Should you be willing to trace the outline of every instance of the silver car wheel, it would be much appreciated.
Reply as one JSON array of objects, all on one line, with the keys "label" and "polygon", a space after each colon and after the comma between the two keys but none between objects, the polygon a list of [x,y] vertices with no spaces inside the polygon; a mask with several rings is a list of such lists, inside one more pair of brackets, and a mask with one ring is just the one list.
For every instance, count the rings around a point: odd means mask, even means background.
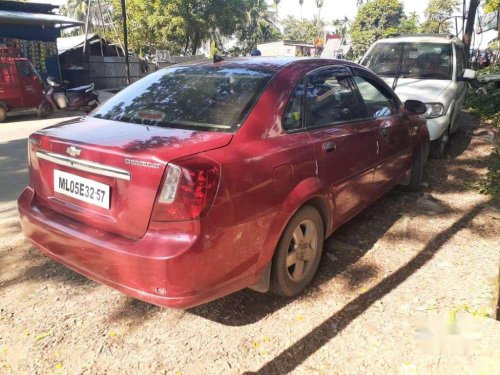
[{"label": "silver car wheel", "polygon": [[318,232],[315,224],[312,220],[306,219],[301,222],[295,229],[290,242],[286,259],[287,273],[290,279],[296,282],[303,280],[308,274],[312,268],[315,257],[318,250]]}]

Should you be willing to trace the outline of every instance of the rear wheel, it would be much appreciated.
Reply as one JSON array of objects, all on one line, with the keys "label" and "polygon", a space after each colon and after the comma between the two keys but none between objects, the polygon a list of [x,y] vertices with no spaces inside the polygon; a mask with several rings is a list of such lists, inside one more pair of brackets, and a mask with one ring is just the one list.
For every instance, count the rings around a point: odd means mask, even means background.
[{"label": "rear wheel", "polygon": [[5,120],[7,116],[7,112],[6,108],[0,105],[0,122],[6,121]]},{"label": "rear wheel", "polygon": [[49,116],[53,112],[53,108],[52,107],[48,101],[44,100],[38,107],[37,113],[39,118],[42,119],[43,119]]},{"label": "rear wheel", "polygon": [[300,294],[308,285],[312,280],[317,271],[322,252],[324,237],[323,223],[320,215],[316,209],[310,206],[304,206],[295,215],[288,224],[283,233],[277,248],[273,259],[271,281],[271,291],[280,295],[290,297]]}]

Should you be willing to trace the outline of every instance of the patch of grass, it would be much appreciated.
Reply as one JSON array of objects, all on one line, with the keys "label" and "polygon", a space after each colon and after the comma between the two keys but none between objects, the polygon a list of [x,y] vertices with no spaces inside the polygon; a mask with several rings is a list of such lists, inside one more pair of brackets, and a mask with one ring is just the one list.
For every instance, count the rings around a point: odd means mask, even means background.
[{"label": "patch of grass", "polygon": [[491,74],[500,73],[500,65],[490,65],[489,67],[483,68],[477,71],[478,76],[479,75],[486,74]]},{"label": "patch of grass", "polygon": [[488,172],[485,179],[480,180],[477,184],[477,188],[481,194],[487,194],[491,196],[495,199],[500,199],[500,146],[497,146],[494,152],[490,156],[488,162]]},{"label": "patch of grass", "polygon": [[495,92],[487,95],[482,95],[472,92],[468,91],[465,101],[465,106],[470,112],[479,116],[485,123],[493,125],[496,129],[500,129],[500,89]]},{"label": "patch of grass", "polygon": [[[500,89],[495,89],[487,95],[483,95],[473,92],[468,91],[465,101],[465,107],[472,113],[480,117],[482,121],[488,125],[491,125],[500,132]],[[477,184],[478,189],[480,193],[490,195],[496,199],[500,198],[500,146],[497,144],[496,148],[490,156],[488,162],[488,172],[485,179],[480,180]],[[481,70],[479,74],[492,73],[500,73],[500,66],[495,66]]]}]

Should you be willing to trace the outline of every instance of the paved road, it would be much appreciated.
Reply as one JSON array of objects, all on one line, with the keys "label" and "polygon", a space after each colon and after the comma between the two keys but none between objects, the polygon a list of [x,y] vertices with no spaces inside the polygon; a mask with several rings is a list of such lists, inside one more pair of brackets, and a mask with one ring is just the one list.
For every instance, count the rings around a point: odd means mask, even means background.
[{"label": "paved road", "polygon": [[19,194],[28,181],[27,156],[27,138],[32,132],[71,118],[65,114],[42,120],[37,119],[34,115],[27,115],[11,117],[4,123],[0,123],[0,211],[10,208],[14,205]]},{"label": "paved road", "polygon": [[[5,123],[0,123],[0,212],[11,208],[16,205],[16,200],[21,191],[28,182],[27,157],[26,141],[29,135],[35,131],[75,117],[81,114],[76,112],[70,116],[64,112],[60,112],[47,119],[39,120],[34,114],[27,114],[9,117]],[[102,104],[114,95],[110,93],[99,89],[99,98]]]}]

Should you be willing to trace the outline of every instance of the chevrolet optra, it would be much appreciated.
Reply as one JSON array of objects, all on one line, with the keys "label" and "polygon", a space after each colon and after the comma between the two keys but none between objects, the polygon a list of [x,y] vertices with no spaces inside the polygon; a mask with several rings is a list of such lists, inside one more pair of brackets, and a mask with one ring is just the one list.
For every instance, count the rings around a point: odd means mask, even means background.
[{"label": "chevrolet optra", "polygon": [[30,183],[19,197],[18,206],[24,233],[35,246],[55,260],[78,272],[139,299],[163,306],[183,308],[203,303],[247,287],[288,296],[300,294],[312,280],[318,268],[324,240],[340,226],[397,184],[405,184],[407,190],[418,191],[428,151],[429,137],[425,122],[420,116],[427,110],[420,101],[408,100],[403,104],[388,86],[367,69],[345,61],[256,57],[172,67],[158,71],[133,84],[96,109],[91,115],[36,132],[28,138]]}]

